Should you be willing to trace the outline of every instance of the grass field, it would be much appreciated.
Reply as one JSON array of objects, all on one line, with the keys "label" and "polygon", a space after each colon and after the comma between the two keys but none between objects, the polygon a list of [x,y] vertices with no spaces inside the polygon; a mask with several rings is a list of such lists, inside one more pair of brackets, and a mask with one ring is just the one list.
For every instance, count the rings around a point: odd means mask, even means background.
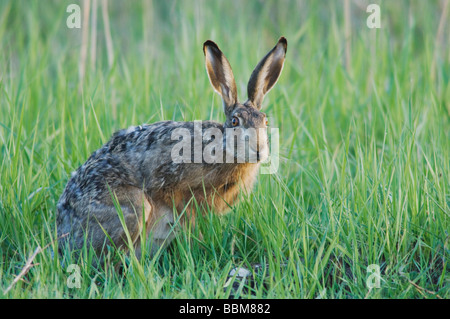
[{"label": "grass field", "polygon": [[[449,298],[450,127],[450,1],[372,1],[380,5],[381,29],[369,29],[366,24],[368,1],[156,1],[110,2],[106,27],[100,1],[91,1],[91,10],[97,2],[96,28],[90,20],[82,18],[82,28],[67,28],[67,5],[78,2],[82,14],[87,2],[0,0],[0,298],[227,298],[231,295],[247,298]],[[264,101],[263,110],[270,118],[270,126],[280,130],[280,165],[277,174],[260,175],[252,194],[246,197],[223,218],[207,212],[195,229],[181,232],[169,248],[153,258],[126,261],[123,273],[110,267],[102,270],[91,267],[91,258],[80,264],[80,288],[68,286],[69,272],[59,256],[51,256],[57,246],[55,225],[56,203],[71,174],[118,129],[161,120],[225,120],[219,96],[212,90],[204,67],[203,42],[209,38],[218,43],[232,65],[241,101],[245,101],[247,81],[255,65],[282,35],[288,39],[286,62],[280,80]],[[255,283],[250,290],[224,288],[230,270],[236,267],[250,268],[257,263],[265,270],[254,274]],[[379,266],[380,286],[372,285]],[[111,252],[116,258],[127,259],[121,252]],[[89,36],[83,45],[83,31]]]}]

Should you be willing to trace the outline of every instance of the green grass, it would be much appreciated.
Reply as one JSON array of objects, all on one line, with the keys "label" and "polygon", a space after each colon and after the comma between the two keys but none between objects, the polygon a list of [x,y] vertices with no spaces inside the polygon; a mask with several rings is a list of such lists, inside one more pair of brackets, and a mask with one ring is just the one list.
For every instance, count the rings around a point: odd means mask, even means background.
[{"label": "green grass", "polygon": [[[81,95],[79,89],[81,30],[66,28],[66,6],[74,1],[1,1],[0,6],[0,177],[0,298],[227,298],[232,291],[222,289],[232,268],[260,263],[268,270],[256,277],[253,295],[237,292],[242,298],[449,298],[450,130],[450,39],[447,31],[437,40],[442,1],[375,1],[381,8],[381,29],[367,29],[364,1],[351,1],[350,66],[345,64],[346,45],[343,6],[340,1],[236,1],[194,1],[113,2],[109,8],[114,55],[114,65],[108,66],[102,15],[98,10],[97,55],[95,67],[90,66],[90,57]],[[140,262],[111,250],[111,258],[127,259],[123,273],[108,267],[102,270],[91,267],[92,255],[80,264],[81,288],[69,288],[67,266],[59,256],[52,257],[51,248],[56,249],[55,236],[56,203],[72,171],[76,169],[119,128],[162,120],[224,120],[220,99],[211,87],[205,71],[202,44],[207,38],[217,42],[233,66],[241,101],[245,100],[246,84],[252,69],[282,34],[289,40],[286,62],[279,82],[267,96],[262,109],[270,116],[270,126],[280,129],[281,156],[278,174],[260,176],[252,194],[236,205],[228,215],[221,217],[206,213],[195,229],[180,233],[170,248]],[[374,264],[381,266],[381,288],[367,288],[368,266]],[[37,255],[28,273],[4,294],[37,247],[49,247]],[[446,13],[445,31],[450,27],[450,12]]]}]

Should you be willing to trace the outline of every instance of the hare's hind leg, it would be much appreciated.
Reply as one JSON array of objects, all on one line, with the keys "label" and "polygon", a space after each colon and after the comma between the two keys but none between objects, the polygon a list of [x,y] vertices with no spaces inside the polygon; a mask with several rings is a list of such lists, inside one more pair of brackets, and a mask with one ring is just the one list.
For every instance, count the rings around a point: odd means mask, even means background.
[{"label": "hare's hind leg", "polygon": [[[173,209],[168,206],[164,203],[152,203],[152,209],[151,213],[146,221],[146,234],[147,232],[146,246],[149,250],[150,255],[154,255],[161,249],[166,248],[175,237],[178,228]],[[140,257],[142,244],[140,238],[138,238],[136,246],[136,254]]]},{"label": "hare's hind leg", "polygon": [[[114,198],[109,194],[101,201],[90,202],[84,214],[84,220],[72,226],[72,236],[76,247],[80,249],[87,240],[97,252],[101,253],[107,245],[112,245],[118,248],[127,250],[130,240],[135,247],[138,242],[141,231],[144,225],[148,220],[152,210],[152,206],[142,190],[130,186],[117,188],[114,192]],[[120,207],[120,211],[116,206],[118,203]]]},{"label": "hare's hind leg", "polygon": [[[145,223],[147,225],[153,210],[153,206],[143,191],[135,187],[129,186],[128,187],[121,189],[116,193],[116,197],[120,206],[122,215],[120,216],[116,207],[113,207],[117,215],[117,219],[113,221],[120,224],[116,226],[112,225],[112,235],[111,237],[116,247],[126,248],[130,240],[135,248],[139,247],[140,236]],[[121,224],[125,224],[126,230],[124,228]]]}]

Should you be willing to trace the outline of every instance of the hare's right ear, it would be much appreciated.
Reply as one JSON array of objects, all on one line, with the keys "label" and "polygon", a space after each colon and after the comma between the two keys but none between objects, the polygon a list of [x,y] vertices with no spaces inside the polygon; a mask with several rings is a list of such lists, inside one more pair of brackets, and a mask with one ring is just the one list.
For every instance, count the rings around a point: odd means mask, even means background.
[{"label": "hare's right ear", "polygon": [[283,68],[287,47],[287,38],[281,37],[276,45],[257,65],[252,73],[247,87],[248,95],[248,101],[244,104],[248,103],[259,110],[260,110],[262,102],[264,97],[277,81]]},{"label": "hare's right ear", "polygon": [[228,61],[217,45],[212,41],[209,40],[204,43],[203,49],[205,56],[206,69],[211,83],[216,92],[222,96],[224,111],[227,116],[232,112],[237,102],[237,90],[232,70]]}]

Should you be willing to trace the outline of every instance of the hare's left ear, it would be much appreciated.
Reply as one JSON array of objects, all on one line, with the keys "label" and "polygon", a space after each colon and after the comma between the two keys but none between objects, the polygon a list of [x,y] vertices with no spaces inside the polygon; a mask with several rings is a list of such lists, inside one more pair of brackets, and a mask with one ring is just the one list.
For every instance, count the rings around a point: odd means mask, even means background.
[{"label": "hare's left ear", "polygon": [[276,45],[257,65],[252,73],[247,87],[248,95],[248,101],[244,104],[249,104],[260,110],[262,103],[264,97],[277,81],[283,68],[287,47],[287,38],[281,37]]}]

